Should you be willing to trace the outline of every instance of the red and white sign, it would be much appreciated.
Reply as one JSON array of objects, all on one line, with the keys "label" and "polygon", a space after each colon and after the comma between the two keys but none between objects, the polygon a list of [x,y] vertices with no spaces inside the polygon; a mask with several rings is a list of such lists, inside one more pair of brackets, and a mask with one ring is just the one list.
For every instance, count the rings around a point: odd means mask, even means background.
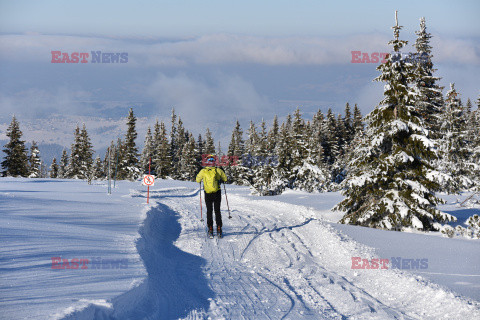
[{"label": "red and white sign", "polygon": [[154,186],[155,177],[152,175],[144,175],[142,182],[143,185],[150,186]]}]

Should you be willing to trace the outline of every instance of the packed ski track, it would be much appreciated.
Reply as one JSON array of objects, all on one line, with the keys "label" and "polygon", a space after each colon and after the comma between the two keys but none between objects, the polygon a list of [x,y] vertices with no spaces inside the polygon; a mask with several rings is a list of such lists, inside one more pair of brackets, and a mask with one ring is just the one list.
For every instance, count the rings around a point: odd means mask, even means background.
[{"label": "packed ski track", "polygon": [[[232,219],[227,219],[226,204],[222,202],[224,238],[207,239],[205,223],[200,221],[198,189],[183,187],[156,189],[150,193],[151,207],[140,231],[141,239],[136,244],[149,276],[141,285],[112,300],[109,306],[92,305],[85,309],[68,315],[65,319],[480,319],[480,307],[478,302],[466,299],[419,276],[389,269],[351,270],[351,256],[374,257],[373,250],[354,241],[335,230],[312,209],[301,206],[274,201],[248,199],[239,195],[229,193]],[[145,197],[144,191],[132,191],[132,197]]]}]

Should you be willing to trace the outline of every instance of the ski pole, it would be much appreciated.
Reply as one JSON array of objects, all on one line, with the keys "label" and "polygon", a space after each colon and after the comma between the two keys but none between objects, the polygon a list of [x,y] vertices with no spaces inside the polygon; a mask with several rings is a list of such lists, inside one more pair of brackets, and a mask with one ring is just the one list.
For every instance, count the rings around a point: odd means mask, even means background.
[{"label": "ski pole", "polygon": [[224,186],[224,188],[226,200],[228,210],[229,216],[228,218],[230,219],[232,218],[231,216],[229,207],[227,194],[225,184],[223,184]]},{"label": "ski pole", "polygon": [[202,204],[201,189],[201,182],[199,183],[200,187],[199,189],[200,199],[200,206],[201,216],[201,220],[199,220],[203,222],[205,220],[203,219]]}]

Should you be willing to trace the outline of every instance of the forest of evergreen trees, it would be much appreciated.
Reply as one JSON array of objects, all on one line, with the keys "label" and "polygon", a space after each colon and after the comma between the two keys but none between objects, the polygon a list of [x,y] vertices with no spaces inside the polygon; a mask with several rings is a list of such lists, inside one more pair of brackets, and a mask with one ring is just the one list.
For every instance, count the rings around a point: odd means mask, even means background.
[{"label": "forest of evergreen trees", "polygon": [[[433,195],[436,190],[452,193],[480,187],[480,97],[475,101],[476,109],[469,98],[465,104],[453,82],[444,97],[432,60],[431,36],[426,30],[425,20],[422,18],[414,47],[415,53],[407,59],[402,58],[401,50],[408,42],[399,39],[401,26],[394,26],[394,40],[389,42],[393,50],[386,63],[379,65],[380,76],[374,80],[385,82],[384,98],[367,117],[363,118],[357,105],[351,106],[346,102],[344,114],[334,114],[330,108],[325,114],[320,110],[310,119],[304,119],[299,107],[280,124],[277,115],[271,124],[250,122],[243,130],[238,120],[232,130],[231,139],[226,152],[221,154],[209,129],[196,137],[185,128],[180,117],[172,109],[171,122],[167,125],[158,121],[147,132],[141,152],[137,148],[136,118],[131,108],[127,118],[127,131],[122,139],[112,142],[104,157],[93,159],[94,150],[85,126],[75,128],[73,144],[68,152],[65,148],[59,161],[54,157],[48,175],[53,178],[91,179],[107,179],[109,161],[113,169],[109,171],[111,178],[135,180],[148,171],[150,158],[152,171],[157,177],[193,181],[201,167],[202,155],[209,154],[238,159],[234,166],[230,163],[224,167],[230,183],[249,186],[258,195],[276,195],[288,188],[310,192],[343,190],[346,199],[336,207],[346,212],[343,222],[393,229],[414,225],[421,229],[436,229],[436,223],[448,221],[450,217],[442,216],[434,206],[441,201]],[[4,147],[3,176],[46,177],[47,171],[42,164],[36,142],[27,152],[18,121],[14,117],[7,131],[10,140]],[[423,58],[415,60],[415,55]]]}]

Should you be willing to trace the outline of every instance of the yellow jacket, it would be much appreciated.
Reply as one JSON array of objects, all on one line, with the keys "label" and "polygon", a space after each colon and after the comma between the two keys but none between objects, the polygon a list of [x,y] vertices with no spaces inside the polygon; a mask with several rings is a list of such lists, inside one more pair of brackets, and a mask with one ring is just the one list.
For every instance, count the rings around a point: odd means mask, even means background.
[{"label": "yellow jacket", "polygon": [[204,189],[206,193],[214,193],[220,190],[219,180],[221,179],[225,182],[227,181],[227,177],[222,169],[214,167],[204,167],[198,174],[196,178],[197,183],[203,181],[204,185]]}]

